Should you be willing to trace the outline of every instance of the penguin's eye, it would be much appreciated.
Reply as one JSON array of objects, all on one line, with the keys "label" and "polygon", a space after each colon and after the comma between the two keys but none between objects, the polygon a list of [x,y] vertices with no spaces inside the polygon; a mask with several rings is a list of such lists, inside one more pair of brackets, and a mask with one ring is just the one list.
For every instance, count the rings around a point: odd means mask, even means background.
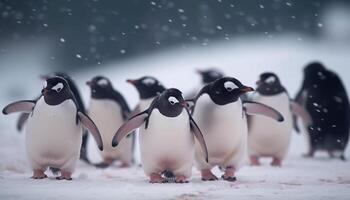
[{"label": "penguin's eye", "polygon": [[108,85],[108,81],[105,79],[100,79],[97,83],[98,85],[104,87]]},{"label": "penguin's eye", "polygon": [[274,83],[276,79],[274,78],[276,77],[270,77],[266,79],[265,82],[266,83],[270,84]]},{"label": "penguin's eye", "polygon": [[236,86],[233,82],[229,81],[228,81],[224,83],[224,86],[226,90],[230,92],[231,91],[238,88],[238,86]]},{"label": "penguin's eye", "polygon": [[146,85],[151,85],[155,84],[156,81],[155,80],[150,78],[145,78],[147,79],[142,80],[142,83]]},{"label": "penguin's eye", "polygon": [[60,92],[63,88],[64,87],[62,83],[60,83],[56,84],[53,88],[52,86],[52,90],[55,90],[56,92]]},{"label": "penguin's eye", "polygon": [[47,86],[47,81],[44,81],[43,86],[43,88],[46,88]]},{"label": "penguin's eye", "polygon": [[171,96],[168,98],[169,103],[172,105],[173,105],[179,102],[175,97]]}]

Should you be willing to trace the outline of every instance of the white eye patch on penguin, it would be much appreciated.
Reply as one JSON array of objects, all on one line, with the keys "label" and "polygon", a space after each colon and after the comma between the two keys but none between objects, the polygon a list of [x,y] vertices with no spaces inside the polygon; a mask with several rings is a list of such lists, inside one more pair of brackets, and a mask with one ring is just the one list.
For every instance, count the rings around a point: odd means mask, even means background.
[{"label": "white eye patch on penguin", "polygon": [[47,86],[47,81],[44,81],[43,86],[43,88],[46,88]]},{"label": "white eye patch on penguin", "polygon": [[274,83],[276,80],[276,78],[272,76],[268,78],[263,82],[270,84]]},{"label": "white eye patch on penguin", "polygon": [[226,81],[224,84],[225,89],[230,92],[231,91],[238,88],[238,86],[234,84],[234,83],[230,81]]},{"label": "white eye patch on penguin", "polygon": [[61,83],[59,83],[52,87],[52,90],[56,90],[54,91],[59,92],[63,89],[64,85]]},{"label": "white eye patch on penguin", "polygon": [[176,105],[174,104],[179,103],[178,99],[174,98],[176,97],[171,96],[168,98],[168,102],[172,105]]},{"label": "white eye patch on penguin", "polygon": [[105,79],[101,79],[97,81],[97,84],[100,86],[104,87],[108,85],[108,81]]},{"label": "white eye patch on penguin", "polygon": [[142,80],[142,83],[146,85],[152,85],[156,83],[156,81],[155,80],[150,78],[145,78],[147,79]]}]

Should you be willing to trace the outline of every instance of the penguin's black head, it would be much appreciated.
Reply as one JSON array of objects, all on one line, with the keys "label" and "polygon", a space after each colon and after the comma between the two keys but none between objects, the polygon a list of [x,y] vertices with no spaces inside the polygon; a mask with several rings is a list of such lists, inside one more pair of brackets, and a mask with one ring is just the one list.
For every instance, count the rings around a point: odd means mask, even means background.
[{"label": "penguin's black head", "polygon": [[96,76],[91,80],[86,82],[87,85],[90,86],[91,92],[91,97],[97,99],[101,99],[106,98],[110,96],[110,93],[114,91],[113,87],[109,79],[103,76]]},{"label": "penguin's black head", "polygon": [[133,79],[135,80],[128,79],[127,82],[135,86],[139,93],[140,97],[140,99],[144,99],[153,98],[165,90],[165,88],[156,78],[149,76],[145,76],[138,79]]},{"label": "penguin's black head", "polygon": [[187,104],[183,97],[182,93],[180,90],[173,88],[163,91],[159,96],[156,101],[157,101],[155,107],[164,115],[168,117],[175,117],[181,114],[183,110],[183,109],[187,109]]},{"label": "penguin's black head", "polygon": [[46,80],[52,77],[56,77],[55,76],[63,78],[67,81],[70,86],[71,87],[72,87],[73,81],[73,79],[67,74],[63,72],[52,72],[54,73],[40,75],[39,78],[42,80]]},{"label": "penguin's black head", "polygon": [[54,77],[48,78],[44,83],[44,84],[43,88],[41,92],[44,97],[45,102],[50,105],[57,105],[68,99],[72,98],[72,94],[69,86],[68,83],[65,79],[61,77],[56,76]]},{"label": "penguin's black head", "polygon": [[245,86],[239,81],[237,79],[230,77],[225,77],[217,80],[203,87],[199,94],[200,95],[203,93],[207,93],[213,101],[215,103],[218,105],[225,105],[237,101],[241,95],[254,90],[253,88]]},{"label": "penguin's black head", "polygon": [[271,72],[265,72],[260,75],[260,79],[257,82],[257,92],[258,92],[263,95],[275,95],[285,91],[284,87],[281,84],[279,79],[277,75]]},{"label": "penguin's black head", "polygon": [[206,70],[197,70],[197,72],[201,75],[202,79],[202,83],[205,84],[211,83],[212,82],[218,79],[223,77],[224,76],[223,73],[216,69],[210,69]]},{"label": "penguin's black head", "polygon": [[304,72],[305,76],[307,76],[319,73],[320,72],[326,71],[326,69],[322,63],[318,62],[313,62],[309,64],[304,68]]}]

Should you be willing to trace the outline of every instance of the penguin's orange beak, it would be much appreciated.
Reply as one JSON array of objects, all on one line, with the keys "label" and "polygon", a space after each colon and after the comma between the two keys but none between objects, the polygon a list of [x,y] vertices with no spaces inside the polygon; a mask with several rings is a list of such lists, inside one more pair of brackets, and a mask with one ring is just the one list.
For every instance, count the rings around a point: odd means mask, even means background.
[{"label": "penguin's orange beak", "polygon": [[203,74],[203,70],[197,69],[196,68],[196,72],[199,74]]},{"label": "penguin's orange beak", "polygon": [[245,93],[254,91],[255,90],[251,87],[244,86],[242,89],[239,90],[244,93]]},{"label": "penguin's orange beak", "polygon": [[137,81],[138,80],[128,79],[125,81],[133,85],[135,85]]},{"label": "penguin's orange beak", "polygon": [[263,81],[259,80],[256,82],[256,85],[260,85],[262,82]]},{"label": "penguin's orange beak", "polygon": [[182,101],[184,102],[181,102],[181,106],[187,109],[189,108],[189,106],[187,102],[186,101]]},{"label": "penguin's orange beak", "polygon": [[43,88],[41,92],[44,96],[48,94],[49,90],[45,88],[44,89]]}]

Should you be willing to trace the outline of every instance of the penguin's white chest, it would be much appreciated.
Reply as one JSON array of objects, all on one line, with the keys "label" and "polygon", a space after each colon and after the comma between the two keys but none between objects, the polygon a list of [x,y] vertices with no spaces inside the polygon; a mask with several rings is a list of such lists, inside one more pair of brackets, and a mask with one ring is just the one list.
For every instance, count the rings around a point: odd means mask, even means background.
[{"label": "penguin's white chest", "polygon": [[161,114],[158,109],[154,109],[151,114],[147,130],[144,123],[140,129],[140,140],[141,160],[146,172],[153,170],[155,170],[150,168],[159,168],[171,170],[175,170],[175,168],[184,164],[184,163],[188,163],[192,164],[194,155],[194,138],[192,133],[190,132],[189,117],[185,109],[178,117],[167,117]]},{"label": "penguin's white chest", "polygon": [[257,93],[252,96],[252,100],[258,102],[265,104],[275,109],[281,113],[284,118],[284,122],[278,122],[269,118],[261,116],[251,116],[251,119],[249,121],[249,139],[248,141],[250,154],[257,154],[261,156],[276,156],[282,159],[286,153],[288,149],[291,137],[292,129],[292,115],[290,107],[289,97],[286,93],[282,93],[277,95],[269,96],[263,96]]},{"label": "penguin's white chest", "polygon": [[29,158],[42,165],[53,166],[57,167],[64,164],[68,160],[73,157],[79,157],[80,150],[82,139],[82,128],[80,122],[76,123],[77,110],[76,106],[72,100],[67,100],[58,105],[52,106],[46,104],[43,97],[37,103],[32,114],[29,118],[26,130],[26,145]]},{"label": "penguin's white chest", "polygon": [[[245,150],[247,139],[247,126],[246,117],[243,112],[242,103],[240,99],[235,102],[225,105],[216,105],[210,98],[208,94],[203,94],[197,101],[193,116],[199,127],[202,131],[209,151],[209,161],[211,164],[218,165],[226,164],[231,159],[237,156],[241,158],[244,153],[245,155]],[[196,154],[201,151],[200,146],[196,143]]]},{"label": "penguin's white chest", "polygon": [[94,121],[100,132],[103,141],[104,149],[102,152],[100,152],[103,157],[116,158],[120,157],[126,151],[131,151],[131,145],[130,138],[127,138],[121,142],[117,148],[113,148],[111,145],[111,142],[115,133],[124,122],[122,114],[122,110],[119,104],[113,100],[105,99],[91,99],[89,107],[89,114],[90,118]]}]

